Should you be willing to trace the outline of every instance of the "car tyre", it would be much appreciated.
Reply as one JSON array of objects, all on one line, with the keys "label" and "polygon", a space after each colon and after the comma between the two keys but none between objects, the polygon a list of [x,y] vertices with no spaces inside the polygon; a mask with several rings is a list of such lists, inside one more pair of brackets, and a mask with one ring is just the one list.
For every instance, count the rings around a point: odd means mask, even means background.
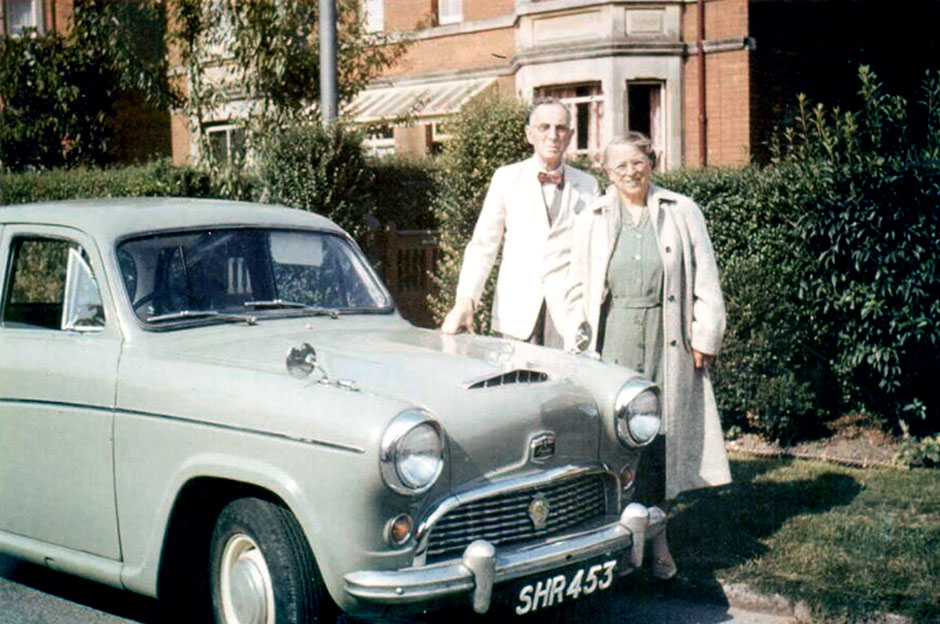
[{"label": "car tyre", "polygon": [[223,508],[215,524],[210,547],[210,583],[214,615],[217,624],[298,624],[315,621],[321,607],[328,601],[312,553],[300,527],[291,512],[281,505],[257,498],[243,498],[232,501]]}]

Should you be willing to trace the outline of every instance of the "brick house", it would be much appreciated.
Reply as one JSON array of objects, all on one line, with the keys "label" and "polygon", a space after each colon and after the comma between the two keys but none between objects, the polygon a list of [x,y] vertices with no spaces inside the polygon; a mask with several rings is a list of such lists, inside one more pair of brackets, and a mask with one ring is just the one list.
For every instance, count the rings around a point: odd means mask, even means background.
[{"label": "brick house", "polygon": [[415,43],[405,59],[356,98],[349,110],[362,122],[406,116],[410,121],[369,142],[374,152],[432,152],[446,135],[446,118],[484,91],[508,92],[528,101],[540,96],[557,96],[571,108],[577,129],[571,146],[576,152],[590,153],[624,130],[635,129],[650,134],[666,168],[707,165],[738,165],[765,158],[768,132],[794,105],[796,92],[807,92],[816,102],[841,103],[858,89],[855,73],[859,64],[868,63],[889,83],[893,93],[912,96],[920,78],[937,56],[937,42],[931,26],[940,16],[940,3],[923,0],[905,3],[867,0],[363,0],[372,31],[411,32]]},{"label": "brick house", "polygon": [[[889,92],[916,101],[925,69],[937,68],[940,49],[935,25],[940,19],[940,2],[933,0],[564,0],[361,0],[372,32],[407,33],[415,40],[406,57],[343,109],[361,122],[407,118],[369,141],[373,152],[431,153],[447,138],[446,121],[467,102],[485,92],[498,91],[529,100],[542,95],[561,97],[571,108],[575,122],[574,152],[590,153],[627,128],[650,133],[666,167],[742,164],[764,158],[770,129],[790,113],[797,93],[806,92],[814,101],[854,107],[857,66],[868,63],[878,74]],[[129,97],[115,104],[119,159],[130,161],[170,154],[178,163],[190,160],[195,150],[184,118],[146,109]],[[71,23],[75,0],[0,0],[0,31],[15,35],[28,26],[43,32],[65,32]],[[234,127],[220,122],[213,139],[234,142]]]}]

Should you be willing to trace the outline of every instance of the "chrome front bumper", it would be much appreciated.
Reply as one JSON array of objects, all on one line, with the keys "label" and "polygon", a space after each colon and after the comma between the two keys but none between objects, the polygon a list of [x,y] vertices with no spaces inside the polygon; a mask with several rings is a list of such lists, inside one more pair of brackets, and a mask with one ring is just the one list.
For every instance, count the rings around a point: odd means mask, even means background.
[{"label": "chrome front bumper", "polygon": [[496,549],[492,543],[484,540],[475,541],[466,548],[461,558],[424,566],[388,571],[357,571],[345,574],[346,592],[362,602],[387,605],[399,605],[428,601],[466,594],[471,600],[476,613],[486,613],[489,609],[494,585],[518,578],[537,574],[605,554],[618,553],[622,574],[641,566],[646,541],[660,534],[665,527],[665,514],[657,507],[647,508],[637,503],[632,503],[625,508],[618,521],[589,530],[515,548]]}]

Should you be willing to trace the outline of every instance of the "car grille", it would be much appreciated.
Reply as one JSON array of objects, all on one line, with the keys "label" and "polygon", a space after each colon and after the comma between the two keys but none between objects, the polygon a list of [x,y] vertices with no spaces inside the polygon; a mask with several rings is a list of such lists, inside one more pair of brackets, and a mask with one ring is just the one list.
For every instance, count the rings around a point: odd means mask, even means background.
[{"label": "car grille", "polygon": [[[536,487],[494,496],[462,505],[446,513],[432,529],[429,537],[427,553],[429,561],[436,560],[461,552],[474,540],[484,539],[496,545],[503,545],[535,538],[542,538],[558,534],[579,524],[603,516],[606,512],[606,501],[604,475],[596,474],[546,484]],[[536,530],[527,510],[536,494],[544,496],[550,505],[545,528]]]},{"label": "car grille", "polygon": [[478,381],[468,386],[468,389],[472,389],[487,388],[497,386],[520,383],[540,383],[548,380],[548,376],[545,372],[523,369],[517,369],[493,377]]}]

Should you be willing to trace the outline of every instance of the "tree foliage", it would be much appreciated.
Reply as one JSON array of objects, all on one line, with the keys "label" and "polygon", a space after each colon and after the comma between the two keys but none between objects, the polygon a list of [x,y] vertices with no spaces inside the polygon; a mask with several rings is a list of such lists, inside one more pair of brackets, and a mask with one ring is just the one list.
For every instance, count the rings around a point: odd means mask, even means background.
[{"label": "tree foliage", "polygon": [[74,26],[66,36],[54,32],[43,35],[28,31],[19,36],[0,36],[0,161],[3,167],[14,170],[107,163],[110,159],[113,134],[113,104],[123,92],[136,92],[146,101],[161,105],[168,100],[165,55],[162,48],[163,13],[155,3],[109,2],[85,0],[75,3]]},{"label": "tree foliage", "polygon": [[[240,154],[227,154],[235,159],[223,162],[211,148],[208,131],[212,124],[222,121],[233,123],[244,132],[248,153],[263,147],[263,141],[286,127],[314,123],[319,120],[319,58],[318,3],[313,0],[286,2],[275,0],[220,0],[216,2],[197,0],[167,0],[170,27],[169,39],[182,71],[179,89],[182,95],[179,111],[190,120],[191,130],[199,145],[198,156],[212,171],[226,171],[236,178],[245,163]],[[403,55],[407,45],[403,39],[387,39],[365,33],[361,4],[358,0],[337,0],[337,67],[339,97],[344,100],[351,97]]]}]

